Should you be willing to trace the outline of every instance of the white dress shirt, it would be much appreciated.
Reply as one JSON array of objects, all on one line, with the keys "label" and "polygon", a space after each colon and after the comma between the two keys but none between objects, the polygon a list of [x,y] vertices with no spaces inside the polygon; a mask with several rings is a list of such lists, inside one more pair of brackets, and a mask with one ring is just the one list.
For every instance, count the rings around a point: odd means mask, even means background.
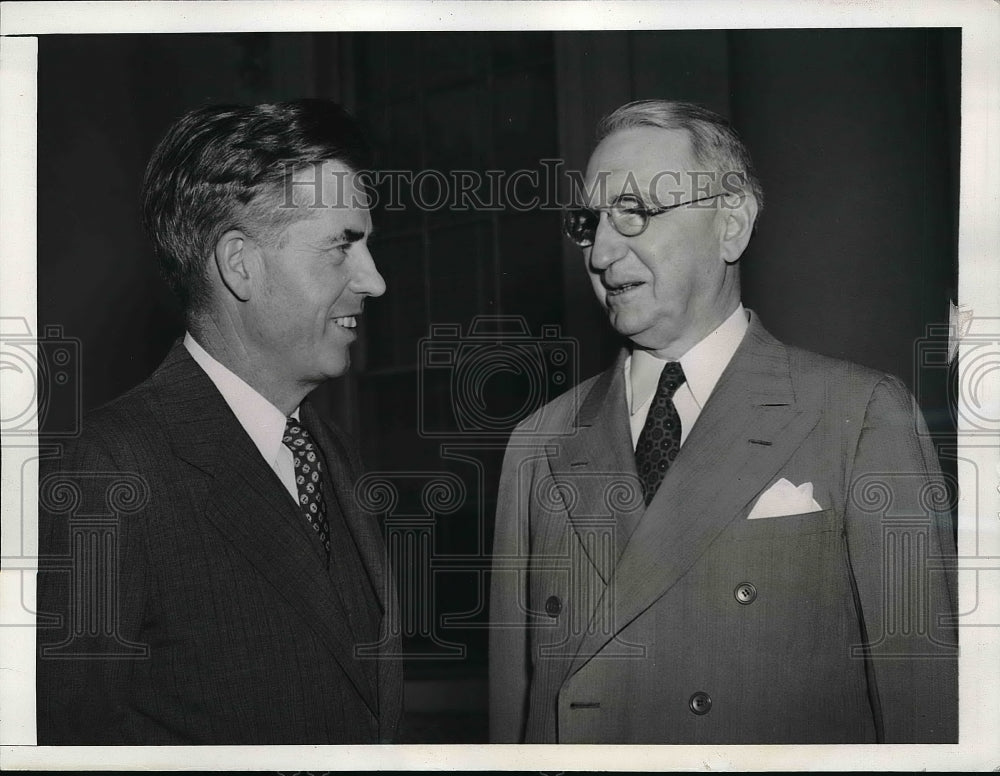
[{"label": "white dress shirt", "polygon": [[[213,382],[267,463],[275,472],[294,501],[298,504],[298,492],[295,478],[293,453],[282,442],[286,425],[286,418],[284,414],[243,380],[224,366],[202,348],[187,332],[183,343],[190,354]],[[298,407],[291,416],[298,420]]]},{"label": "white dress shirt", "polygon": [[[741,342],[748,328],[748,319],[744,308],[740,304],[735,312],[711,333],[687,351],[679,360],[686,378],[685,383],[676,390],[673,400],[681,421],[681,446],[687,438],[704,405]],[[645,351],[637,349],[626,360],[624,366],[627,404],[629,408],[631,436],[635,448],[654,396],[662,369],[667,362]]]}]

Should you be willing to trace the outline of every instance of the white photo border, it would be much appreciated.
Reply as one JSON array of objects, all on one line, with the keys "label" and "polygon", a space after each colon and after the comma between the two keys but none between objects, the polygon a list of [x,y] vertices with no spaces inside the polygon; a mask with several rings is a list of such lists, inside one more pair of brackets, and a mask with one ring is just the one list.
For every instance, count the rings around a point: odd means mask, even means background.
[{"label": "white photo border", "polygon": [[[36,168],[37,34],[330,31],[455,30],[731,29],[829,27],[962,27],[960,252],[959,303],[978,321],[1000,323],[1000,63],[1000,6],[993,0],[756,0],[738,3],[727,0],[492,2],[393,0],[385,2],[282,2],[278,0],[187,2],[7,2],[0,18],[0,299],[0,317],[24,319],[36,331]],[[34,564],[38,544],[33,522],[20,516],[37,514],[37,479],[23,463],[31,457],[31,442],[3,444],[3,553],[0,577],[0,764],[4,769],[143,770],[193,769],[303,771],[376,770],[798,770],[997,770],[1000,762],[1000,594],[1000,439],[968,436],[959,427],[958,448],[962,458],[973,462],[979,475],[974,482],[960,480],[959,533],[961,633],[959,745],[798,746],[619,746],[415,745],[368,746],[34,747],[34,619]],[[980,401],[1000,415],[1000,365],[995,365]]]}]

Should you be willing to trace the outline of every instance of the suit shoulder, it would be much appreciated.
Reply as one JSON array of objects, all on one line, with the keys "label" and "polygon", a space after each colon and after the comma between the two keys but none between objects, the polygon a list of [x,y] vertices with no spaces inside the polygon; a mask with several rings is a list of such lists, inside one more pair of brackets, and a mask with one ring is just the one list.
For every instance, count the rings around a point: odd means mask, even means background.
[{"label": "suit shoulder", "polygon": [[158,387],[152,375],[145,380],[125,393],[91,411],[85,417],[85,422],[94,427],[112,431],[127,432],[130,427],[145,427],[155,414],[158,403]]},{"label": "suit shoulder", "polygon": [[789,358],[789,366],[796,384],[810,390],[821,390],[825,394],[840,394],[857,399],[870,398],[878,390],[909,399],[910,393],[903,382],[897,377],[848,360],[831,357],[793,346],[786,346]]},{"label": "suit shoulder", "polygon": [[138,446],[148,445],[151,438],[157,436],[158,421],[156,388],[151,377],[120,396],[84,414],[81,420],[81,433],[67,442],[65,460],[84,460],[94,455],[103,455],[115,461],[130,458]]}]

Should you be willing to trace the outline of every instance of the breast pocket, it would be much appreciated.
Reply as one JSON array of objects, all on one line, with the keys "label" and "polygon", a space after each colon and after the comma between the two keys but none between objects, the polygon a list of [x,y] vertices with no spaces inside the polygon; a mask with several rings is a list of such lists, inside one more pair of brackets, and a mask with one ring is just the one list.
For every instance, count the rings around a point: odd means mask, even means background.
[{"label": "breast pocket", "polygon": [[836,509],[828,509],[818,511],[784,516],[752,519],[742,518],[732,523],[721,538],[725,541],[766,541],[838,531],[842,522]]}]

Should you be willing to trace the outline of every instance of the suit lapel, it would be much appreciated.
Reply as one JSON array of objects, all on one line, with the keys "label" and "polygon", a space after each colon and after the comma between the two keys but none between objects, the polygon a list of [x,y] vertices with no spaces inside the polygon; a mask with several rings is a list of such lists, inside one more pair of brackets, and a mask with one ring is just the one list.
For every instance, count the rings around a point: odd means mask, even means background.
[{"label": "suit lapel", "polygon": [[[550,457],[550,468],[557,483],[572,495],[567,513],[582,552],[605,583],[612,572],[615,559],[625,545],[632,525],[641,514],[642,502],[629,429],[623,370],[627,352],[623,350],[613,367],[600,375],[582,398],[572,435],[552,440],[555,452]],[[603,539],[613,532],[614,539],[610,544]]]},{"label": "suit lapel", "polygon": [[754,317],[741,344],[702,411],[681,452],[631,536],[616,568],[606,595],[613,595],[613,633],[589,631],[582,635],[573,671],[585,663],[621,630],[666,593],[731,522],[738,519],[790,457],[820,419],[819,407],[795,396],[786,348],[769,335]]},{"label": "suit lapel", "polygon": [[202,476],[189,485],[199,492],[193,495],[205,503],[204,514],[317,633],[374,714],[377,710],[374,694],[354,657],[354,644],[347,626],[347,617],[327,575],[325,559],[310,535],[306,522],[272,469],[265,461],[209,378],[178,342],[154,377],[166,426],[176,455],[198,469]]}]

